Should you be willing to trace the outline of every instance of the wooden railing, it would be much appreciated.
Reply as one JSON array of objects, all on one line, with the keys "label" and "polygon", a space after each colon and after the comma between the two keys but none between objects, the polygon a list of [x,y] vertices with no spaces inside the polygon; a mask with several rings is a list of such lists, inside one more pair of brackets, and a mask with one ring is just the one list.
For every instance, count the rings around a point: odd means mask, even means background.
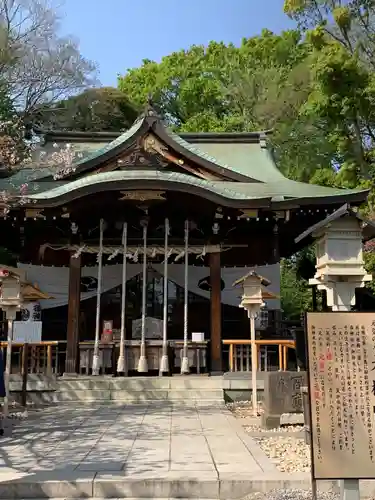
[{"label": "wooden railing", "polygon": [[[12,346],[11,369],[11,373],[17,374],[25,373],[50,375],[59,373],[59,342],[54,341],[29,344],[21,344],[13,343]],[[6,357],[7,342],[2,341],[0,344],[0,348],[2,351],[4,361]]]},{"label": "wooden railing", "polygon": [[[269,360],[270,353],[268,347],[273,346],[277,346],[276,356],[278,360],[278,371],[286,371],[288,366],[288,349],[295,349],[295,342],[291,340],[255,340],[256,347],[257,371],[268,371],[269,365],[270,367]],[[223,345],[229,345],[229,355],[228,359],[229,369],[232,372],[245,372],[251,371],[251,352],[252,344],[251,340],[223,340]]]}]

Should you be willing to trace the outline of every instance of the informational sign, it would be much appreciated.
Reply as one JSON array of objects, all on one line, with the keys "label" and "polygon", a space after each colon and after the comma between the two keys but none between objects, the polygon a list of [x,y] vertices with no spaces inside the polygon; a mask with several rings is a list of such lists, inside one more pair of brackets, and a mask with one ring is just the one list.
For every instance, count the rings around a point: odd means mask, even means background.
[{"label": "informational sign", "polygon": [[42,321],[13,321],[13,343],[40,343],[42,340]]},{"label": "informational sign", "polygon": [[204,342],[205,338],[204,332],[192,332],[192,342]]},{"label": "informational sign", "polygon": [[104,343],[112,342],[113,338],[113,321],[111,320],[104,320],[103,323],[103,328],[101,338],[101,342]]},{"label": "informational sign", "polygon": [[[163,338],[163,321],[156,318],[150,317],[145,317],[145,338],[149,340],[159,340]],[[142,327],[142,319],[132,320],[132,339],[141,339]]]},{"label": "informational sign", "polygon": [[375,313],[333,312],[335,313],[307,313],[307,324],[309,388],[311,415],[312,474],[313,479],[375,479],[374,420],[375,392]]}]

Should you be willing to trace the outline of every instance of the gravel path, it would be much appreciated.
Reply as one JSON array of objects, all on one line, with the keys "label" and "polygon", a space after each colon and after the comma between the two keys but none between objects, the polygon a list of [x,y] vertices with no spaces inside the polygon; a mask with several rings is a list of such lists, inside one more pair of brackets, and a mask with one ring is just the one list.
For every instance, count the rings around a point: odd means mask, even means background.
[{"label": "gravel path", "polygon": [[[267,493],[256,493],[246,496],[241,500],[308,500],[312,499],[312,495],[311,491],[300,490],[296,489],[291,489],[289,490],[277,490],[271,491]],[[330,492],[318,492],[318,500],[340,500],[340,495],[336,493]]]},{"label": "gravel path", "polygon": [[[236,403],[227,406],[237,419],[242,419],[251,420],[250,425],[244,425],[244,430],[251,435],[253,439],[257,442],[263,451],[271,460],[280,472],[310,472],[310,447],[305,443],[303,439],[293,436],[293,434],[300,433],[304,430],[304,425],[294,425],[284,426],[270,430],[261,426],[261,418],[252,417],[252,410],[251,403],[247,401]],[[281,499],[283,497],[276,497]]]},{"label": "gravel path", "polygon": [[[240,402],[227,403],[227,408],[233,413],[236,418],[246,418],[253,417],[252,405],[252,401],[238,401]],[[258,415],[261,415],[265,412],[262,408],[262,404],[260,401],[258,409]]]},{"label": "gravel path", "polygon": [[286,472],[310,472],[310,447],[305,443],[303,439],[297,439],[293,437],[285,436],[276,436],[278,437],[253,438],[260,446],[264,452],[276,466],[279,471]]}]

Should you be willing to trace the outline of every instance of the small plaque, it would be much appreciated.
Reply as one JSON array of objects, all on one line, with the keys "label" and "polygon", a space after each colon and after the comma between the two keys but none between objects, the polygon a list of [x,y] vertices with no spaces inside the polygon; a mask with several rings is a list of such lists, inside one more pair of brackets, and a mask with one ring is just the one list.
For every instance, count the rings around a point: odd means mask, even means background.
[{"label": "small plaque", "polygon": [[204,337],[204,332],[192,332],[192,342],[203,342],[205,340]]},{"label": "small plaque", "polygon": [[42,340],[42,321],[13,321],[13,342],[21,344],[26,343],[32,344],[33,343],[40,343]]}]

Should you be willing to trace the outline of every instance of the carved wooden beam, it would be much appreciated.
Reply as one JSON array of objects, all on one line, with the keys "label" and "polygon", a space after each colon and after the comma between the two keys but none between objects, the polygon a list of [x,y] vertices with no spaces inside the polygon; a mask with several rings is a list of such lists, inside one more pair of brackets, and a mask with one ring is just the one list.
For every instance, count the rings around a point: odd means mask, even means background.
[{"label": "carved wooden beam", "polygon": [[258,210],[252,209],[245,209],[241,210],[242,214],[240,216],[240,218],[257,218],[258,216]]},{"label": "carved wooden beam", "polygon": [[43,209],[26,209],[25,212],[25,217],[28,218],[40,218],[40,219],[44,218],[43,211]]},{"label": "carved wooden beam", "polygon": [[143,191],[121,191],[122,198],[119,199],[119,201],[135,201],[139,202],[160,201],[165,201],[165,191],[157,191],[145,190]]},{"label": "carved wooden beam", "polygon": [[152,134],[148,134],[143,141],[143,148],[148,152],[156,154],[155,152],[166,159],[169,162],[175,164],[193,174],[203,179],[208,180],[221,180],[221,178],[202,169],[193,167],[187,164],[183,158],[179,158],[169,152],[167,147],[161,142]]}]

